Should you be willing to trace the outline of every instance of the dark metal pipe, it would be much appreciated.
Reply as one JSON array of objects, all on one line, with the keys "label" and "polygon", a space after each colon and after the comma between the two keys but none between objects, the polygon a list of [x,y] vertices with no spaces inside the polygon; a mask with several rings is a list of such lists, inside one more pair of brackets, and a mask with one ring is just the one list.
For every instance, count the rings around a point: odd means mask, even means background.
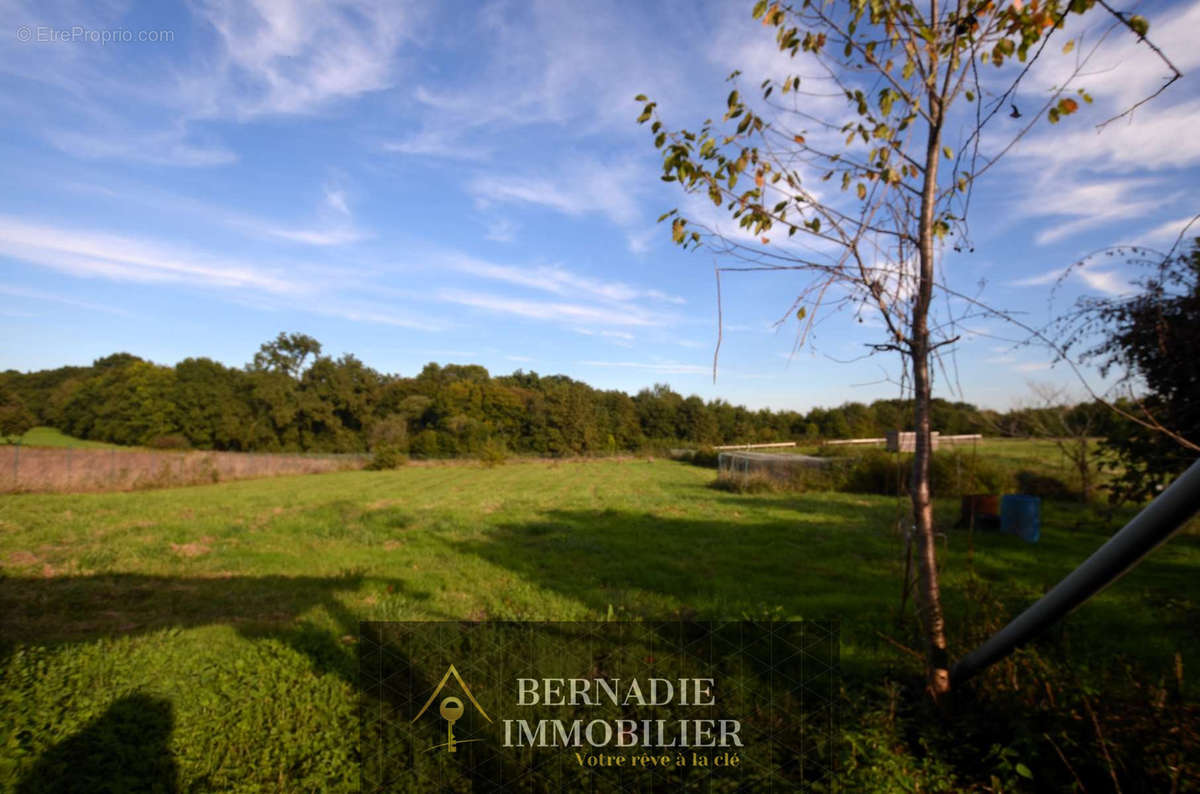
[{"label": "dark metal pipe", "polygon": [[1101,547],[1041,598],[980,646],[960,660],[951,670],[952,685],[960,684],[1004,657],[1052,625],[1117,579],[1163,542],[1200,509],[1200,460],[1197,460],[1174,482]]}]

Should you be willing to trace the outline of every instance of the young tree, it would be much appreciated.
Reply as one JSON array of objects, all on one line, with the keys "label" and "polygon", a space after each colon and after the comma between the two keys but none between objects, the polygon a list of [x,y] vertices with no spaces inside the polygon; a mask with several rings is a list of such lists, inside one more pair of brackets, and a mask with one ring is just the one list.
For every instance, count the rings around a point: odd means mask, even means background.
[{"label": "young tree", "polygon": [[[1119,13],[1097,0],[930,0],[920,6],[907,0],[853,0],[843,3],[803,0],[793,5],[758,0],[752,15],[773,31],[778,49],[792,58],[797,71],[781,80],[768,77],[759,84],[761,112],[744,99],[735,82],[721,122],[706,121],[697,131],[667,128],[655,102],[638,95],[645,106],[637,121],[650,124],[654,142],[663,155],[662,179],[708,199],[736,220],[742,231],[738,237],[721,236],[672,210],[659,220],[672,219],[673,240],[686,247],[704,246],[741,262],[717,270],[731,270],[800,270],[811,276],[788,311],[801,321],[800,345],[821,308],[849,305],[878,311],[887,333],[873,350],[899,352],[911,377],[916,442],[911,491],[914,530],[919,552],[918,604],[928,652],[928,687],[936,699],[949,691],[949,661],[938,577],[930,486],[932,358],[940,347],[954,343],[952,317],[941,322],[930,314],[936,292],[953,295],[966,306],[980,306],[971,296],[959,295],[938,280],[937,260],[944,242],[964,233],[972,187],[1023,135],[1043,118],[1054,124],[1091,100],[1082,90],[1068,96],[1068,83],[1049,93],[1041,107],[1020,112],[1011,101],[1020,82],[1068,17],[1101,6],[1121,25],[1144,38],[1147,20]],[[946,145],[949,125],[970,130],[957,154]],[[982,146],[984,134],[998,127],[997,136]],[[1014,59],[1024,66],[997,71]],[[791,240],[798,232],[806,246]]]}]

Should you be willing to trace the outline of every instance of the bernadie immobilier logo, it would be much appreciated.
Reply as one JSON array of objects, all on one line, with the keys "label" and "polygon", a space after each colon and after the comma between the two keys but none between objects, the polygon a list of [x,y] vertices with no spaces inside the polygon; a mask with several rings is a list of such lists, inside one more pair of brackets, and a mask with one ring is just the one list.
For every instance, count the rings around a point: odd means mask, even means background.
[{"label": "bernadie immobilier logo", "polygon": [[[685,765],[690,761],[696,765],[739,766],[739,755],[726,753],[712,759],[696,755],[687,758],[681,751],[691,748],[741,748],[739,719],[578,719],[570,720],[535,718],[503,719],[503,747],[620,748],[643,748],[656,754],[577,755],[579,764],[592,766]],[[515,706],[522,711],[539,706],[591,707],[605,705],[637,708],[675,706],[709,707],[716,705],[713,678],[631,680],[570,678],[517,678],[515,684]],[[454,726],[466,712],[463,700],[453,695],[442,698],[437,711],[446,723],[446,741],[429,747],[455,753],[458,745],[482,739],[455,737]],[[420,720],[453,679],[467,701],[486,722],[493,722],[452,663],[434,690],[412,721]],[[674,758],[664,756],[662,751],[680,751]]]},{"label": "bernadie immobilier logo", "polygon": [[494,622],[363,623],[359,646],[364,791],[614,791],[705,787],[710,779],[743,791],[804,791],[811,783],[828,781],[836,760],[835,704],[839,687],[837,629],[833,622]]}]

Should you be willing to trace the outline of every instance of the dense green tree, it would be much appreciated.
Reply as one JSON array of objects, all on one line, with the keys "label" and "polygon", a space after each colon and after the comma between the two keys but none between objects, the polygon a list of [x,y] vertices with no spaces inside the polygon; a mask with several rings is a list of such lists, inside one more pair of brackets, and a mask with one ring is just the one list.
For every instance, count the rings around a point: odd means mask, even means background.
[{"label": "dense green tree", "polygon": [[18,394],[4,383],[0,383],[0,436],[6,444],[17,440],[35,425],[35,418]]},{"label": "dense green tree", "polygon": [[1162,256],[1139,250],[1130,251],[1132,263],[1151,269],[1149,275],[1138,281],[1139,291],[1128,297],[1083,300],[1068,321],[1073,327],[1069,346],[1083,348],[1082,359],[1098,363],[1103,374],[1118,373],[1125,383],[1138,385],[1126,400],[1115,405],[1116,416],[1107,420],[1105,448],[1111,466],[1119,474],[1115,486],[1116,497],[1142,499],[1154,494],[1194,461],[1200,453],[1200,356],[1195,355],[1200,348],[1200,237],[1185,252]]},{"label": "dense green tree", "polygon": [[249,368],[255,371],[266,371],[285,374],[294,379],[299,378],[309,357],[317,357],[321,351],[321,344],[315,339],[305,334],[281,332],[276,339],[262,344]]}]

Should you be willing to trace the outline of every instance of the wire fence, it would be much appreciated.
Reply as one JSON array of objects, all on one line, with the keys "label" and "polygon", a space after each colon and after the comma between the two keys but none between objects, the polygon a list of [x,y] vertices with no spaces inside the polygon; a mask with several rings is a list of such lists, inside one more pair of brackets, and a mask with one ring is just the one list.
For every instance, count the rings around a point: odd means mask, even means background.
[{"label": "wire fence", "polygon": [[52,492],[119,491],[215,483],[225,481],[285,475],[307,474],[362,468],[371,458],[365,454],[262,453],[195,451],[184,452],[141,450],[30,447],[11,445],[0,456],[0,492]]},{"label": "wire fence", "polygon": [[743,482],[754,476],[768,477],[782,482],[794,479],[803,471],[826,470],[835,462],[831,459],[797,454],[778,454],[744,451],[739,452],[721,452],[718,457],[718,471],[720,477],[739,479]]}]

